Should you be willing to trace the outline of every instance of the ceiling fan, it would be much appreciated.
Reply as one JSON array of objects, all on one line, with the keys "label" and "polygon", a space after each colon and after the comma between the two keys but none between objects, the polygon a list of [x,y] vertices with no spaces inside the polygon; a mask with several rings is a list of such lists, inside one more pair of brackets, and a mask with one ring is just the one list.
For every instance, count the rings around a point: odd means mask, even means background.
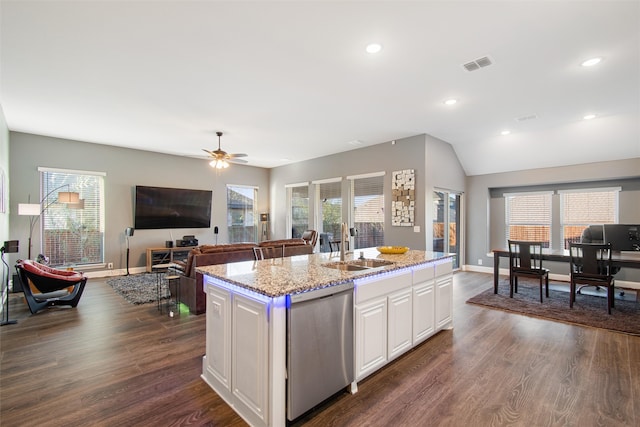
[{"label": "ceiling fan", "polygon": [[216,134],[218,137],[218,149],[213,151],[202,149],[209,154],[213,158],[209,164],[213,167],[217,169],[227,168],[230,163],[244,164],[248,163],[247,161],[239,158],[248,156],[245,154],[238,153],[236,154],[230,154],[220,149],[220,139],[223,133],[217,130]]}]

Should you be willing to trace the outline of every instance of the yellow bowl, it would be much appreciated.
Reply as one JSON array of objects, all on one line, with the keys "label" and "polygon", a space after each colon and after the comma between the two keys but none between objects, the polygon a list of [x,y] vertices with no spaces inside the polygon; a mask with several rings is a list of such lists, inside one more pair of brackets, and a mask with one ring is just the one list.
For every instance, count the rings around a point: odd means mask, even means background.
[{"label": "yellow bowl", "polygon": [[400,246],[380,246],[382,247],[377,247],[377,249],[380,253],[387,254],[403,254],[409,250],[409,248],[408,247]]}]

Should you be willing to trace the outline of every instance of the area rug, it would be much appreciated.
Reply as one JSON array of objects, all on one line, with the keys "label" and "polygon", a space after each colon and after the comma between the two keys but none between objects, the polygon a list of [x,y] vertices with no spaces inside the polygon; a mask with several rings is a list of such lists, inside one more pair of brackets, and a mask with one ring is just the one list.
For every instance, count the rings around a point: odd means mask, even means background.
[{"label": "area rug", "polygon": [[573,308],[569,308],[569,294],[567,285],[567,291],[550,290],[550,298],[544,297],[544,302],[540,303],[538,282],[519,281],[518,291],[513,298],[509,298],[509,284],[508,279],[500,279],[498,294],[494,294],[493,287],[467,300],[468,303],[534,317],[574,324],[605,329],[640,336],[640,303],[635,301],[616,300],[610,316],[607,311],[607,299],[602,297],[589,295],[577,295]]},{"label": "area rug", "polygon": [[[117,277],[107,279],[106,283],[110,286],[127,301],[132,304],[143,304],[157,301],[156,280],[156,274],[152,273],[141,274]],[[165,285],[162,290],[162,299],[169,298],[169,291]]]}]

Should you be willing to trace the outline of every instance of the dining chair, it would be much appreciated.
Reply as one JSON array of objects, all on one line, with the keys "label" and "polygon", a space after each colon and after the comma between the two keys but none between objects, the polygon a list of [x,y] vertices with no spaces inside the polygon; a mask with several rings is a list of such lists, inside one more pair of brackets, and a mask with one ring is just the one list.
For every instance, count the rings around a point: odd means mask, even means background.
[{"label": "dining chair", "polygon": [[254,256],[255,260],[260,260],[276,258],[284,258],[285,254],[285,245],[279,246],[273,246],[255,247],[253,248]]},{"label": "dining chair", "polygon": [[611,265],[611,257],[612,253],[611,244],[576,243],[572,243],[569,248],[570,252],[570,307],[572,308],[576,298],[576,286],[581,285],[603,287],[607,289],[607,297],[608,313],[611,314],[611,310],[614,306],[614,278]]},{"label": "dining chair", "polygon": [[540,302],[543,303],[543,281],[546,288],[546,297],[549,298],[549,270],[542,266],[542,242],[508,240],[510,267],[510,297],[513,298],[513,293],[518,291],[518,278],[521,277],[535,278],[539,280],[540,292]]}]

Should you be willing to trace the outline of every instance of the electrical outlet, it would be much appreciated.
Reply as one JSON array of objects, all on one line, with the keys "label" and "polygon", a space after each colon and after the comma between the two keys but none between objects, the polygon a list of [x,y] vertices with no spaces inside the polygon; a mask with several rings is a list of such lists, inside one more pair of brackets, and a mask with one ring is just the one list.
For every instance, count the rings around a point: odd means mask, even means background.
[{"label": "electrical outlet", "polygon": [[482,265],[483,262],[482,259],[478,259],[478,265]]},{"label": "electrical outlet", "polygon": [[111,262],[107,264],[107,268],[110,270],[114,268],[113,263]]}]

